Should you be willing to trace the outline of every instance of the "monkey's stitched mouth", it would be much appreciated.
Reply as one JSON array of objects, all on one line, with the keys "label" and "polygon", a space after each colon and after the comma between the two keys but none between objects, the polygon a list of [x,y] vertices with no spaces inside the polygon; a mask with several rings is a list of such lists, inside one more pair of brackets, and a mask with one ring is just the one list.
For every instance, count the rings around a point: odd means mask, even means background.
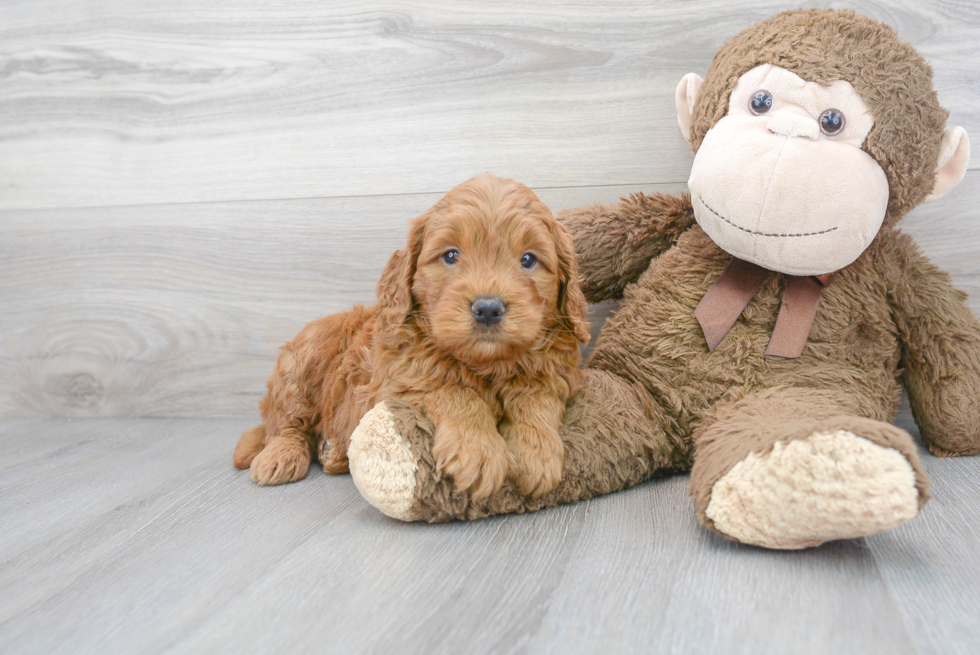
[{"label": "monkey's stitched mouth", "polygon": [[801,237],[818,235],[827,233],[839,229],[836,226],[822,231],[806,233],[767,233],[750,230],[736,224],[708,206],[702,197],[698,196],[698,201],[710,212],[728,224],[740,230],[754,235],[768,237]]}]

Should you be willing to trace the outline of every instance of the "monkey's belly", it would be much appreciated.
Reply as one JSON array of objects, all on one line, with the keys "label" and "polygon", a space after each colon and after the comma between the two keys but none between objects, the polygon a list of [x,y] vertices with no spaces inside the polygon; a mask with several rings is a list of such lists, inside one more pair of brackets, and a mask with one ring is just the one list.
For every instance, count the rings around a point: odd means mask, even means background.
[{"label": "monkey's belly", "polygon": [[842,389],[861,397],[861,415],[889,421],[900,399],[899,346],[886,301],[862,275],[874,275],[861,260],[844,272],[824,291],[803,355],[795,360],[764,355],[776,321],[785,282],[784,275],[772,274],[713,353],[709,352],[704,334],[693,313],[699,302],[730,261],[730,257],[702,239],[684,239],[654,262],[638,281],[627,288],[618,312],[606,322],[587,366],[619,374],[647,391],[659,405],[683,426],[697,421],[706,409],[717,401],[774,386]]}]

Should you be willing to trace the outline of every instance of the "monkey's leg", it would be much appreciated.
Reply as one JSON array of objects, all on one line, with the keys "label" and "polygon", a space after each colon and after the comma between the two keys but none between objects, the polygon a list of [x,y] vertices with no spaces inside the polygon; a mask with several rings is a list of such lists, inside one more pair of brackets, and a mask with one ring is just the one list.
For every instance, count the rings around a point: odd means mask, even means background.
[{"label": "monkey's leg", "polygon": [[893,425],[852,415],[854,394],[810,389],[779,388],[766,390],[714,406],[694,433],[695,452],[690,487],[698,517],[704,525],[730,539],[767,548],[795,549],[813,546],[832,540],[865,536],[895,527],[916,515],[927,500],[928,479],[920,464],[915,443],[905,431]]},{"label": "monkey's leg", "polygon": [[660,410],[646,394],[618,376],[602,371],[587,369],[582,389],[569,401],[561,431],[564,453],[561,481],[555,489],[535,499],[519,493],[513,479],[508,478],[501,489],[488,498],[475,502],[467,492],[455,492],[453,482],[437,473],[432,451],[433,423],[420,412],[402,401],[388,399],[371,409],[354,432],[348,452],[352,478],[365,499],[387,515],[403,520],[437,521],[478,518],[495,514],[534,511],[628,488],[665,469],[684,469],[690,465],[690,451],[681,441],[668,438],[662,426]]}]

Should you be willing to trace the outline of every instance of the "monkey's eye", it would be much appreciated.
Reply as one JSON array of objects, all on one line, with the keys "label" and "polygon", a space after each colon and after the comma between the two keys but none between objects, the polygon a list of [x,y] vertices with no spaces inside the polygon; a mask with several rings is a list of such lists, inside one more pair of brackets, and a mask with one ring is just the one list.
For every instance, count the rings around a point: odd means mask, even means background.
[{"label": "monkey's eye", "polygon": [[528,269],[532,268],[537,262],[536,256],[529,252],[523,254],[520,261],[522,268]]},{"label": "monkey's eye", "polygon": [[460,256],[460,252],[455,249],[451,249],[444,253],[442,256],[443,261],[448,265],[453,265],[457,263]]},{"label": "monkey's eye", "polygon": [[773,98],[772,94],[765,90],[759,90],[754,93],[750,99],[749,106],[750,111],[756,115],[765,115],[771,111],[773,104]]},{"label": "monkey's eye", "polygon": [[822,132],[827,135],[832,136],[840,133],[845,124],[845,119],[843,114],[837,109],[827,109],[819,116],[818,121]]}]

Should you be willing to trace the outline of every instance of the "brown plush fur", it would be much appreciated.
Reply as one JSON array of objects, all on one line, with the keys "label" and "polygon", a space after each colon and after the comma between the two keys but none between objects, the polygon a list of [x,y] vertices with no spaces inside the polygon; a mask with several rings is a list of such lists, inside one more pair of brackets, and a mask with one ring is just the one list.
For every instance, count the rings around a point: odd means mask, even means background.
[{"label": "brown plush fur", "polygon": [[566,449],[563,482],[548,495],[529,501],[509,486],[482,502],[454,492],[439,476],[421,437],[427,423],[409,407],[399,406],[395,413],[420,461],[413,517],[433,521],[532,510],[621,489],[665,471],[692,468],[691,490],[701,522],[713,527],[704,512],[715,482],[750,453],[765,453],[777,442],[802,438],[819,430],[844,429],[904,455],[913,469],[920,505],[926,501],[928,482],[910,435],[891,425],[905,387],[927,446],[938,455],[980,454],[980,324],[964,303],[965,296],[893,225],[930,191],[946,113],[934,103],[929,66],[888,27],[849,12],[815,10],[786,12],[746,30],[718,52],[703,86],[693,123],[695,149],[709,128],[726,113],[729,94],[740,74],[763,62],[777,63],[809,81],[851,80],[876,115],[876,123],[864,147],[888,174],[891,196],[885,225],[869,248],[825,289],[803,353],[797,360],[764,356],[780,306],[786,275],[772,274],[715,351],[710,353],[693,310],[732,260],[695,223],[689,196],[636,195],[618,204],[571,210],[558,215],[574,239],[587,298],[592,302],[621,298],[620,310],[605,324],[586,369],[582,390],[570,400],[561,433]]},{"label": "brown plush fur", "polygon": [[704,86],[694,109],[691,140],[696,151],[708,129],[727,114],[728,99],[740,76],[760,64],[773,63],[815,83],[829,84],[838,79],[848,80],[877,119],[862,148],[885,170],[891,192],[885,225],[890,226],[925,198],[934,186],[934,173],[948,112],[941,107],[932,85],[932,69],[923,57],[910,45],[901,41],[892,27],[848,10],[809,10],[785,12],[760,22],[740,33],[716,53],[706,74]]},{"label": "brown plush fur", "polygon": [[[351,433],[365,412],[383,396],[394,395],[418,404],[436,421],[432,449],[439,468],[454,479],[457,489],[468,489],[479,499],[500,488],[509,469],[523,493],[541,495],[559,483],[563,451],[558,433],[568,396],[576,389],[581,375],[578,342],[588,340],[585,299],[580,289],[571,238],[543,203],[525,186],[486,174],[458,186],[411,224],[406,248],[391,256],[378,286],[378,305],[353,309],[312,322],[282,349],[261,405],[263,424],[244,433],[233,458],[237,468],[251,467],[253,479],[267,485],[302,479],[316,450],[325,471],[336,474],[348,471],[347,450]],[[500,322],[488,328],[475,321],[470,307],[478,296],[500,297],[507,308]],[[529,268],[520,265],[521,256],[531,252],[538,262]],[[459,252],[458,261],[450,264],[442,256],[451,249]]]}]

